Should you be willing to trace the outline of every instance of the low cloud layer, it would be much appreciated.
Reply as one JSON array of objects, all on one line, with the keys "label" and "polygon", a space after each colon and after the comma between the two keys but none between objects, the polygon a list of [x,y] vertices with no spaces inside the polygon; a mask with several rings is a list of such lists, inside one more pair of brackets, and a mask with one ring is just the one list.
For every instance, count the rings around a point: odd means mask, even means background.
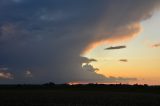
[{"label": "low cloud layer", "polygon": [[27,69],[29,70],[26,70],[25,75],[28,79],[29,78],[33,77],[33,75],[31,71],[32,70]]},{"label": "low cloud layer", "polygon": [[13,73],[12,75],[9,71],[8,73],[8,68],[2,67],[4,68],[0,68],[0,79],[13,79]]},{"label": "low cloud layer", "polygon": [[89,63],[96,62],[98,61],[95,59],[91,59],[84,57],[82,57],[83,59],[82,69],[85,71],[95,72],[99,70],[98,68],[95,68]]},{"label": "low cloud layer", "polygon": [[106,50],[110,50],[121,49],[126,48],[126,46],[112,46],[104,49]]},{"label": "low cloud layer", "polygon": [[95,72],[99,70],[98,68],[94,68],[93,66],[89,64],[86,64],[82,66],[82,67],[84,71],[88,71]]},{"label": "low cloud layer", "polygon": [[[84,63],[89,63],[97,60],[89,60],[85,58],[80,56],[83,52],[91,49],[97,46],[103,42],[108,43],[119,41],[128,40],[134,38],[141,30],[141,21],[145,20],[151,17],[155,9],[159,8],[160,2],[159,0],[124,0],[122,1],[106,0],[47,0],[0,0],[0,51],[0,63],[10,68],[12,72],[15,76],[13,80],[4,83],[22,83],[26,82],[26,78],[23,76],[27,68],[30,68],[34,74],[31,83],[41,83],[45,82],[52,81],[56,83],[60,83],[74,81],[90,81],[113,82],[117,80],[117,78],[112,78],[96,73],[97,72],[84,71],[82,65]],[[122,78],[118,78],[118,80],[125,80]],[[1,74],[2,77],[4,74]]]},{"label": "low cloud layer", "polygon": [[109,79],[111,79],[116,82],[124,82],[133,81],[137,81],[137,78],[129,78],[117,77],[110,76]]}]

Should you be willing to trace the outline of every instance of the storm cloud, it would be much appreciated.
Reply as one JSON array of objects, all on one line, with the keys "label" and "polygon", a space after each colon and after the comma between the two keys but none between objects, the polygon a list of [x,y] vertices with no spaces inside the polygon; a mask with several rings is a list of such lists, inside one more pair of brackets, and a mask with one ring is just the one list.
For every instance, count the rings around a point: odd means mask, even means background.
[{"label": "storm cloud", "polygon": [[133,38],[141,31],[141,27],[140,22],[147,19],[151,17],[154,11],[154,10],[158,8],[160,4],[160,0],[124,0],[122,1],[108,0],[44,0],[0,0],[0,64],[5,65],[10,68],[15,75],[13,80],[5,83],[24,83],[29,81],[23,76],[27,68],[31,69],[34,74],[32,78],[32,83],[41,83],[51,81],[58,83],[78,81],[108,82],[111,81],[123,80],[126,78],[110,78],[92,71],[92,72],[83,70],[82,64],[96,60],[88,60],[80,55],[97,46],[102,43],[110,43],[119,41],[128,40]]}]

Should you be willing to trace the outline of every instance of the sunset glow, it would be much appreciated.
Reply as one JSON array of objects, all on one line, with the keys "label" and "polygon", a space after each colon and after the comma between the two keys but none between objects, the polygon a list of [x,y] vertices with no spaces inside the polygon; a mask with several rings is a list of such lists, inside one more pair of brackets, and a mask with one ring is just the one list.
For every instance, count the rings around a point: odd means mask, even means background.
[{"label": "sunset glow", "polygon": [[[108,42],[107,43],[100,46],[98,46],[91,51],[93,52],[89,52],[84,55],[87,57],[91,58],[95,58],[99,61],[93,64],[93,66],[97,67],[101,70],[97,72],[100,73],[106,76],[110,76],[135,77],[138,79],[136,82],[141,84],[145,83],[153,85],[155,84],[158,85],[160,84],[160,57],[160,47],[158,46],[160,39],[160,32],[158,29],[159,25],[160,25],[159,21],[160,17],[160,11],[159,13],[158,11],[154,13],[153,17],[148,20],[141,23],[143,30],[142,32],[138,34],[138,36],[134,38],[124,42],[120,42],[112,44],[113,43]],[[120,45],[123,44],[127,46],[127,48],[122,50],[106,51],[104,51],[104,48],[108,47],[108,45],[118,45],[116,44]],[[123,62],[117,61],[122,58],[122,59],[126,59],[129,61],[127,62]],[[154,45],[154,42],[158,42],[156,43]]]}]

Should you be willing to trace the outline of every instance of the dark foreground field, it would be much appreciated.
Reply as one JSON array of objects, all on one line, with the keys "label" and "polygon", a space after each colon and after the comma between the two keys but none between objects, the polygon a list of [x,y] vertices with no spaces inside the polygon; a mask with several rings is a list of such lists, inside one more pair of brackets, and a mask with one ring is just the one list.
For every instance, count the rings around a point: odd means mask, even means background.
[{"label": "dark foreground field", "polygon": [[135,86],[137,87],[129,86],[109,86],[89,85],[85,86],[81,85],[75,86],[62,86],[58,85],[60,86],[14,86],[8,87],[4,86],[0,87],[0,106],[160,106],[160,91],[159,87],[153,87]]}]

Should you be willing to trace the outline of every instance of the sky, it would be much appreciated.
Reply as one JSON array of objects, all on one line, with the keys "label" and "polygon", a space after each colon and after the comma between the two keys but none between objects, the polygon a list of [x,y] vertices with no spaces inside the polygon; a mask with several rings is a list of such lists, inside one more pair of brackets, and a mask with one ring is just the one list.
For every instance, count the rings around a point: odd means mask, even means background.
[{"label": "sky", "polygon": [[159,28],[160,22],[160,0],[124,0],[120,1],[112,0],[37,0],[0,0],[0,84],[34,83],[42,83],[51,82],[60,83],[75,82],[84,83],[88,82],[109,83],[139,83],[143,84],[145,83],[155,85],[160,84],[160,35],[159,37],[160,32]]},{"label": "sky", "polygon": [[[91,57],[94,58],[98,59],[99,62],[95,62],[91,64],[93,65],[100,68],[100,70],[101,71],[97,72],[107,76],[132,77],[138,78],[137,79],[137,81],[130,82],[131,84],[136,83],[142,84],[146,83],[152,85],[159,85],[160,83],[160,56],[160,46],[154,47],[155,44],[160,44],[160,38],[159,33],[160,35],[160,30],[158,30],[160,23],[160,11],[156,10],[153,14],[153,16],[149,19],[141,22],[141,27],[142,25],[143,30],[138,36],[133,39],[128,41],[124,41],[116,43],[106,44],[101,45],[95,48],[91,51],[85,54],[84,56],[91,58]],[[125,45],[126,47],[127,48],[118,50],[110,51],[105,51],[104,53],[104,49],[111,46],[115,46],[118,47],[115,45]]]}]

